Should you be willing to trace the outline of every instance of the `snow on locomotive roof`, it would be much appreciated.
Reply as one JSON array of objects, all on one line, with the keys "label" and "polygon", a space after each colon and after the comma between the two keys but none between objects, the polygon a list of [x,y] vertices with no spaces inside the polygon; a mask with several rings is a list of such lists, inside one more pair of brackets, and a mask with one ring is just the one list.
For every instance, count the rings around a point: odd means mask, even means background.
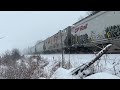
[{"label": "snow on locomotive roof", "polygon": [[75,25],[84,20],[100,12],[102,11],[96,11],[95,13],[91,14],[84,18],[80,20],[73,24],[74,25]]}]

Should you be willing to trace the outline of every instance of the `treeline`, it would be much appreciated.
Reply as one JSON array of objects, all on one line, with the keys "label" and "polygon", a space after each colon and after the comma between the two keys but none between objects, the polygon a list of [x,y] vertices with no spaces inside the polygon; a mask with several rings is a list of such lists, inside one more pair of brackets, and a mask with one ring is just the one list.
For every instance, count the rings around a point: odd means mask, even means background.
[{"label": "treeline", "polygon": [[0,56],[0,64],[3,65],[7,65],[7,66],[11,65],[11,66],[15,64],[17,60],[21,58],[22,57],[20,51],[19,50],[15,48],[16,49],[14,49],[10,51],[7,50],[4,54]]}]

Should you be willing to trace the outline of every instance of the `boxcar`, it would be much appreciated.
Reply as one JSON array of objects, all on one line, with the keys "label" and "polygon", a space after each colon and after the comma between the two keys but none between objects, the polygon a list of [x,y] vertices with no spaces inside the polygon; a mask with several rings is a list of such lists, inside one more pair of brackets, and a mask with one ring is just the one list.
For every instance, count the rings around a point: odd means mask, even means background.
[{"label": "boxcar", "polygon": [[101,11],[91,16],[89,16],[84,19],[79,21],[74,24],[73,25],[71,32],[72,36],[71,39],[73,47],[75,45],[76,45],[88,47],[93,47],[98,44],[114,43],[115,45],[120,46],[119,41],[120,43],[120,11]]}]

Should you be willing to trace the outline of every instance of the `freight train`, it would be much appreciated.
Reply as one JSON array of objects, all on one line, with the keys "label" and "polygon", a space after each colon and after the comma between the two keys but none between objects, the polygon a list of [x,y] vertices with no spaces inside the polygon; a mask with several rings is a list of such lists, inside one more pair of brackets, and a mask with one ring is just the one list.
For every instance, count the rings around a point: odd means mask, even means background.
[{"label": "freight train", "polygon": [[34,46],[30,48],[30,52],[28,53],[59,53],[62,51],[64,51],[64,53],[83,53],[83,52],[87,53],[91,53],[95,51],[98,51],[106,45],[110,43],[114,44],[114,47],[109,51],[112,53],[120,53],[120,11],[99,11],[95,13],[86,17],[79,21],[75,23],[71,26],[69,26],[63,30],[61,30],[52,36],[39,43]]}]

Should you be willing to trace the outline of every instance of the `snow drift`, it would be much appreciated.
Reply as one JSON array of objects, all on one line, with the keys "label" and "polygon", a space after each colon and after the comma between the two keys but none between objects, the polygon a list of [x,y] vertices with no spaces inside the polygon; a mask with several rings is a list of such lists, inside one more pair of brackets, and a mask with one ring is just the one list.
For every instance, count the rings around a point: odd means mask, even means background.
[{"label": "snow drift", "polygon": [[[74,76],[70,74],[70,73],[72,69],[68,70],[67,70],[63,68],[60,68],[57,70],[56,71],[52,76],[50,79],[81,79],[79,76],[79,75]],[[120,77],[104,72],[100,72],[102,73],[97,73],[86,77],[82,79],[120,79]]]},{"label": "snow drift", "polygon": [[83,79],[120,79],[119,77],[105,72],[100,72],[102,73],[97,73],[89,76]]},{"label": "snow drift", "polygon": [[70,73],[72,69],[68,70],[65,69],[60,67],[60,68],[56,70],[50,79],[77,79],[75,77],[70,74]]}]

